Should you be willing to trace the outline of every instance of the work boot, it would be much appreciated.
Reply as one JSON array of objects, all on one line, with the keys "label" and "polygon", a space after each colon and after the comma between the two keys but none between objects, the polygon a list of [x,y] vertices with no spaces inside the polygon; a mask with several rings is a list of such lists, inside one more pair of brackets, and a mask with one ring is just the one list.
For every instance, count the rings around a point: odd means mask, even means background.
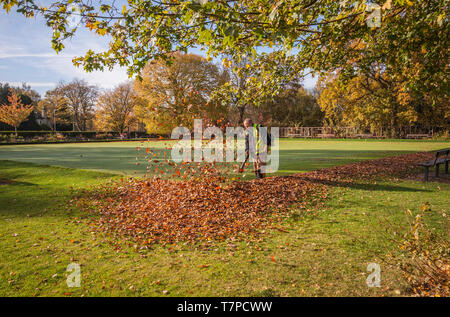
[{"label": "work boot", "polygon": [[258,171],[255,171],[256,178],[258,179],[262,179],[263,177],[263,175],[260,170],[256,170]]}]

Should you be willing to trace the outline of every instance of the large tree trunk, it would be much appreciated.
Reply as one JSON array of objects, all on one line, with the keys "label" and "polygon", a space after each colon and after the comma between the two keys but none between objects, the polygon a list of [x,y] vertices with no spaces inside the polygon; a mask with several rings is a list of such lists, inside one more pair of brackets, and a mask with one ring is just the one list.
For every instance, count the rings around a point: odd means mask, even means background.
[{"label": "large tree trunk", "polygon": [[399,136],[398,117],[398,110],[399,106],[396,101],[391,99],[392,107],[391,116],[392,114],[391,122],[391,126],[390,137],[392,138],[396,138]]},{"label": "large tree trunk", "polygon": [[245,111],[246,105],[242,105],[237,107],[239,112],[239,120],[238,124],[242,124],[243,123]]},{"label": "large tree trunk", "polygon": [[390,135],[391,138],[397,138],[398,134],[397,132],[397,128],[396,125],[397,127],[396,119],[394,116],[392,119]]}]

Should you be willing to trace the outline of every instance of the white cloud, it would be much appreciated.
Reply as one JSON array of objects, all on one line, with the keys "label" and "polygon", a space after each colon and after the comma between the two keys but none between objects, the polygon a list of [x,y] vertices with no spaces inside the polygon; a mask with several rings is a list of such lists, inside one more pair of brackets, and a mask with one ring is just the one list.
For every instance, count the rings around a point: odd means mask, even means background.
[{"label": "white cloud", "polygon": [[83,56],[87,50],[91,49],[96,52],[102,52],[108,48],[108,38],[100,37],[88,31],[82,30],[72,39],[64,41],[65,49],[58,54],[51,49],[51,30],[46,27],[44,22],[41,18],[31,19],[26,19],[19,14],[13,13],[7,15],[0,13],[0,42],[9,44],[0,46],[0,81],[20,86],[24,81],[32,87],[36,87],[41,94],[55,86],[58,81],[70,81],[76,78],[84,79],[90,84],[99,86],[101,88],[111,88],[129,79],[124,68],[118,67],[111,71],[97,71],[88,73],[72,64],[72,59],[76,56]]},{"label": "white cloud", "polygon": [[[53,82],[25,82],[28,85],[32,87],[49,87],[56,86],[57,83]],[[12,82],[0,81],[2,83],[7,83],[11,86],[22,86],[22,84],[23,82]]]},{"label": "white cloud", "polygon": [[73,55],[69,58],[65,59],[44,58],[34,62],[34,67],[38,67],[52,71],[60,75],[59,79],[62,79],[66,81],[70,81],[75,78],[83,79],[87,81],[89,84],[96,85],[102,88],[112,88],[127,80],[128,78],[125,68],[119,68],[117,67],[111,71],[95,71],[88,73],[81,67],[75,67],[72,62]]},{"label": "white cloud", "polygon": [[[77,43],[72,43],[64,53],[58,54],[54,52],[47,52],[37,53],[32,51],[28,51],[26,47],[22,47],[15,45],[8,47],[0,47],[0,59],[5,63],[10,59],[19,60],[26,71],[27,72],[23,72],[24,77],[24,81],[33,87],[51,87],[57,85],[53,82],[44,80],[51,76],[52,80],[58,82],[62,80],[66,81],[70,81],[75,78],[84,79],[90,84],[95,85],[101,88],[112,88],[129,79],[125,68],[121,67],[117,67],[111,71],[96,71],[88,73],[81,67],[75,67],[72,62],[73,57],[82,55],[89,48],[99,51],[105,50],[100,44],[93,39],[83,41],[82,47]],[[27,74],[31,72],[38,73],[42,73],[44,81],[27,82]],[[6,69],[5,64],[0,66]],[[16,80],[14,84],[21,83]],[[2,78],[4,82],[8,78]],[[24,71],[21,68],[20,72]]]},{"label": "white cloud", "polygon": [[0,59],[20,58],[74,58],[71,56],[64,55],[60,55],[49,53],[34,54],[32,53],[0,53]]},{"label": "white cloud", "polygon": [[317,77],[314,77],[310,75],[306,75],[302,83],[304,87],[308,89],[312,89],[315,88],[316,85],[318,80]]}]

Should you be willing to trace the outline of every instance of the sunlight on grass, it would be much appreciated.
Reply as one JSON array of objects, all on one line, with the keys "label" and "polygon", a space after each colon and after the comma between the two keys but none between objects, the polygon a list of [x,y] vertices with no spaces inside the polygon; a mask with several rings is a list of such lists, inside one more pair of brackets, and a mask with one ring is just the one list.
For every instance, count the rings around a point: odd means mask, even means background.
[{"label": "sunlight on grass", "polygon": [[[291,210],[282,226],[283,231],[268,229],[264,238],[250,242],[227,241],[220,243],[211,242],[191,246],[180,243],[167,247],[155,246],[149,251],[136,249],[132,240],[123,242],[123,251],[116,252],[107,235],[92,232],[91,221],[95,215],[80,213],[72,200],[73,194],[121,176],[97,172],[0,160],[0,295],[5,296],[154,296],[274,296],[392,296],[405,293],[397,268],[382,265],[382,288],[368,288],[365,283],[367,263],[378,262],[376,252],[395,251],[395,246],[388,244],[379,233],[383,227],[379,220],[385,218],[394,223],[403,224],[405,208],[415,212],[428,200],[433,210],[448,214],[450,184],[406,180],[393,183],[386,181],[349,187],[335,188],[326,204],[318,209]],[[282,142],[283,172],[300,171],[358,160],[414,151],[448,147],[448,144],[436,142],[397,142],[394,147],[390,142],[338,141],[307,141],[287,140]],[[136,143],[104,144],[97,148],[90,144],[76,145],[0,147],[0,156],[17,160],[32,161],[43,152],[50,159],[55,152],[58,165],[73,164],[84,168],[119,169],[126,164],[116,159],[123,150],[123,157],[134,158]],[[70,288],[66,286],[67,265],[73,262],[81,264],[82,279],[81,288]],[[83,155],[87,161],[76,162],[76,155]],[[436,218],[435,227],[441,226]],[[102,161],[101,157],[114,159]],[[68,161],[72,154],[73,161]]]}]

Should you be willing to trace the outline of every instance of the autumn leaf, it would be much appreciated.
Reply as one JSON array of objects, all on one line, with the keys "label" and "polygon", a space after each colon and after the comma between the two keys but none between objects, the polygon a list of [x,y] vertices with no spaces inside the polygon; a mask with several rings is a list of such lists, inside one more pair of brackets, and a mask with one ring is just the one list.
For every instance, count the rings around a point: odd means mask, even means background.
[{"label": "autumn leaf", "polygon": [[[400,173],[408,173],[416,163],[431,158],[431,153],[418,153],[361,162],[283,177],[279,176],[265,178],[261,180],[243,181],[236,180],[231,182],[220,172],[219,167],[213,164],[180,164],[185,170],[182,180],[162,179],[163,176],[171,175],[182,176],[178,169],[174,173],[164,173],[162,163],[154,171],[160,175],[158,178],[136,179],[124,179],[116,184],[105,184],[83,197],[76,200],[78,205],[88,212],[94,212],[100,216],[94,220],[94,229],[121,239],[125,238],[137,245],[145,245],[151,243],[171,244],[182,241],[193,243],[212,240],[223,241],[230,237],[237,239],[249,239],[263,234],[270,228],[282,231],[281,224],[289,213],[289,208],[294,204],[308,212],[312,211],[311,204],[319,204],[328,198],[329,186],[336,184],[354,183],[358,177],[362,181],[370,181],[382,176],[392,177]],[[273,256],[271,261],[276,262]]]}]

